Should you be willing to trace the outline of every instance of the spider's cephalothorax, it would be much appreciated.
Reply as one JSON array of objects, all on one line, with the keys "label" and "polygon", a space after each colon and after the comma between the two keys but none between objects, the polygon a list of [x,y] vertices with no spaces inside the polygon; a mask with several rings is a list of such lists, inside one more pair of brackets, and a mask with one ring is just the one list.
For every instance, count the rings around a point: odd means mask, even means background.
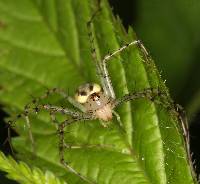
[{"label": "spider's cephalothorax", "polygon": [[80,103],[85,107],[85,111],[92,114],[94,117],[100,119],[104,121],[108,121],[112,119],[112,98],[108,97],[103,91],[101,87],[97,84],[93,83],[87,83],[85,84],[80,86],[77,90],[75,96],[75,100]]}]

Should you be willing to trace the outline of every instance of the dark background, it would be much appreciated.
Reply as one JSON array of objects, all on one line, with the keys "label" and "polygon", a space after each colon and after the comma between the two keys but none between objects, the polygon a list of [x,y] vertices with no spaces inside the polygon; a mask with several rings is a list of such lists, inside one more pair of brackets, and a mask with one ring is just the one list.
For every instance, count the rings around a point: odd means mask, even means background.
[{"label": "dark background", "polygon": [[[200,98],[200,81],[199,83],[200,75],[200,62],[198,61],[200,57],[200,35],[199,37],[200,28],[199,24],[200,20],[200,4],[195,0],[190,0],[190,4],[185,0],[170,0],[166,2],[157,0],[109,0],[115,14],[119,15],[125,27],[128,28],[128,24],[132,26],[136,32],[139,39],[141,39],[155,61],[159,69],[162,73],[163,79],[166,79],[166,83],[174,100],[185,107],[188,112],[190,132],[192,158],[195,160],[196,173],[199,175],[200,171],[200,148],[199,144],[200,140],[200,106],[197,102]],[[10,151],[8,143],[3,144],[7,137],[7,132],[6,125],[2,123],[6,115],[2,110],[0,113],[1,120],[0,127],[0,148],[5,153],[9,155]],[[14,182],[7,180],[1,173],[0,178],[1,183],[9,184]]]}]

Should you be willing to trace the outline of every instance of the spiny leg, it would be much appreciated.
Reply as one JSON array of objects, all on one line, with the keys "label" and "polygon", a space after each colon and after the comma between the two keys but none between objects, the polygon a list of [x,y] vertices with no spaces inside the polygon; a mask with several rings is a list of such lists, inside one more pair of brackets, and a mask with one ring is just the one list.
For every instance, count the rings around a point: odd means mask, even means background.
[{"label": "spiny leg", "polygon": [[11,152],[14,158],[15,156],[15,155],[12,144],[11,139],[11,130],[12,122],[11,124],[9,120],[7,123],[7,127],[6,125],[7,129],[7,133],[8,137],[7,138],[4,142],[3,145],[6,144],[7,140],[9,145],[10,146]]},{"label": "spiny leg", "polygon": [[[182,106],[181,106],[178,104],[174,104],[174,107],[177,114],[179,121],[180,119],[182,130],[184,135],[185,141],[189,147],[190,140],[189,133],[188,121],[186,115],[186,113]],[[188,150],[190,150],[189,148],[188,146]]]},{"label": "spiny leg", "polygon": [[[118,99],[115,99],[113,102],[112,106],[113,108],[114,109],[120,105],[121,105],[125,102],[127,102],[132,100],[143,99],[141,98],[146,99],[153,101],[157,100],[155,98],[155,97],[164,95],[161,93],[159,89],[147,88],[141,91],[135,92],[128,94],[127,94],[122,97]],[[116,117],[118,121],[121,128],[123,127],[123,125],[121,121],[120,120],[120,116],[113,110],[113,113]],[[160,104],[162,103],[158,101],[159,105]],[[125,132],[124,128],[123,131]]]},{"label": "spiny leg", "polygon": [[142,99],[147,99],[155,103],[156,104],[163,106],[166,109],[171,113],[175,115],[179,120],[180,118],[180,114],[175,110],[173,101],[169,99],[169,98],[166,92],[163,91],[158,88],[147,88],[145,89],[140,91],[127,94],[122,97],[118,99],[113,102],[113,108],[115,108],[124,103],[132,100]]},{"label": "spiny leg", "polygon": [[188,160],[189,163],[192,170],[194,176],[196,176],[196,174],[193,168],[192,155],[190,153],[190,137],[189,132],[188,121],[186,115],[186,113],[184,109],[181,105],[177,104],[174,104],[175,109],[176,113],[177,116],[180,122],[181,122],[181,126],[182,130],[185,143],[185,147],[187,152]]},{"label": "spiny leg", "polygon": [[40,108],[43,109],[47,110],[51,112],[55,112],[55,113],[57,112],[63,114],[73,116],[71,117],[76,118],[81,116],[84,114],[81,112],[75,111],[68,108],[60,107],[53,105],[47,104],[43,104],[45,105],[40,105]]},{"label": "spiny leg", "polygon": [[[186,142],[188,146],[185,147],[188,147],[189,145],[190,140],[189,136],[189,132],[188,123],[185,110],[184,109],[181,105],[177,104],[171,99],[169,97],[166,93],[160,93],[161,95],[161,99],[162,97],[163,102],[157,102],[159,103],[165,107],[167,109],[175,116],[176,116],[180,123],[181,123],[181,127],[185,141]],[[188,149],[189,151],[189,148]]]},{"label": "spiny leg", "polygon": [[52,121],[56,126],[57,129],[58,127],[58,125],[59,123],[56,118],[56,114],[59,113],[67,115],[69,115],[74,118],[78,117],[82,115],[83,114],[77,111],[74,111],[68,108],[60,107],[53,105],[47,104],[43,104],[45,105],[41,105],[43,109],[47,110],[47,112],[48,110]]},{"label": "spiny leg", "polygon": [[55,125],[57,129],[58,127],[58,122],[56,118],[56,112],[54,111],[50,111],[50,116],[51,120]]},{"label": "spiny leg", "polygon": [[118,49],[107,55],[103,58],[102,63],[105,65],[107,62],[109,60],[116,55],[120,53],[129,47],[133,45],[135,45],[139,47],[140,49],[141,47],[141,49],[146,56],[150,56],[149,55],[147,51],[144,46],[140,40],[136,40],[131,42],[127,44],[126,44]]},{"label": "spiny leg", "polygon": [[[57,129],[58,123],[58,122],[56,118],[56,114],[60,113],[61,114],[65,115],[69,115],[70,117],[75,118],[83,116],[83,113],[78,111],[75,111],[71,109],[57,106],[48,104],[42,104],[44,105],[39,105],[35,108],[33,108],[33,112],[36,113],[37,113],[42,110],[46,110],[48,113],[49,111],[50,117],[52,121],[56,126]],[[30,125],[30,120],[29,123]],[[28,116],[27,117],[28,119]]]},{"label": "spiny leg", "polygon": [[[12,121],[10,119],[8,122],[8,139],[11,149],[12,153],[14,153],[12,144],[11,139],[10,130],[18,120],[18,119],[23,118],[24,118],[24,119],[26,123],[26,125],[28,129],[28,135],[31,142],[32,150],[32,151],[34,154],[36,150],[35,149],[35,143],[31,128],[31,125],[29,117],[29,112],[30,108],[27,106],[25,106],[24,111],[25,112],[20,113],[22,114],[17,115],[16,119]],[[38,108],[34,108],[34,109],[36,113],[38,112]]]},{"label": "spiny leg", "polygon": [[121,121],[120,115],[114,110],[112,110],[112,112],[115,116],[117,120],[117,122],[118,122],[120,127],[122,128],[123,127],[123,123]]},{"label": "spiny leg", "polygon": [[123,51],[129,47],[133,45],[135,45],[139,47],[143,53],[145,57],[145,60],[148,60],[149,56],[149,55],[146,49],[140,40],[136,40],[134,41],[133,41],[123,46],[109,54],[105,56],[101,62],[100,61],[99,67],[101,70],[101,75],[99,76],[103,76],[103,77],[102,81],[103,79],[104,84],[108,90],[109,92],[110,90],[110,96],[114,99],[115,99],[115,95],[110,78],[107,68],[107,62],[111,59],[118,54],[119,54]]},{"label": "spiny leg", "polygon": [[120,53],[129,47],[129,46],[134,45],[138,46],[143,53],[145,57],[145,60],[148,60],[149,56],[149,55],[146,49],[140,40],[138,40],[132,41],[132,42],[125,45],[111,53],[105,56],[102,61],[99,61],[97,57],[97,54],[95,48],[94,39],[94,35],[92,29],[92,24],[93,20],[98,12],[100,11],[100,0],[98,5],[99,5],[97,9],[91,17],[87,24],[89,34],[89,37],[91,45],[92,54],[93,60],[94,60],[96,65],[97,71],[101,79],[101,82],[104,90],[107,95],[112,97],[113,99],[117,98],[115,97],[115,93],[113,89],[111,80],[110,79],[106,64],[107,64],[107,61],[111,59],[113,57]]},{"label": "spiny leg", "polygon": [[62,97],[67,100],[68,96],[64,91],[64,90],[57,88],[51,88],[53,89],[48,89],[42,96],[34,98],[34,96],[32,102],[27,104],[27,106],[30,106],[32,104],[36,104],[41,100],[48,98],[50,95],[57,94],[61,96]]},{"label": "spiny leg", "polygon": [[78,117],[75,119],[66,120],[60,124],[58,129],[59,135],[59,149],[60,161],[63,166],[69,171],[75,174],[76,175],[77,175],[82,179],[88,183],[92,184],[96,183],[89,180],[74,169],[65,161],[64,156],[64,149],[67,147],[64,140],[64,128],[69,125],[76,122],[77,121],[79,121],[90,120],[95,119],[90,116],[84,116],[86,117],[82,116],[84,117]]},{"label": "spiny leg", "polygon": [[57,123],[57,122],[55,118],[55,114],[58,113],[59,113],[63,114],[68,115],[74,118],[81,116],[82,116],[83,113],[69,109],[69,108],[60,107],[48,104],[43,104],[45,105],[38,105],[34,107],[29,106],[31,105],[26,105],[23,112],[20,114],[16,116],[15,120],[11,121],[10,119],[8,122],[8,141],[11,148],[12,153],[14,153],[12,143],[11,144],[10,130],[18,120],[18,119],[22,118],[25,120],[27,128],[28,128],[28,132],[29,138],[31,142],[32,148],[32,152],[35,153],[35,143],[31,128],[31,123],[29,117],[30,114],[36,114],[42,110],[44,110],[48,111],[52,120],[56,125]]},{"label": "spiny leg", "polygon": [[[74,117],[78,116],[78,112],[73,111],[69,109],[66,109],[54,106],[46,105],[38,105],[38,104],[40,100],[48,98],[50,95],[57,94],[59,95],[70,102],[70,103],[74,105],[73,100],[70,99],[72,98],[68,96],[62,89],[57,88],[53,88],[48,90],[47,91],[43,96],[36,98],[32,100],[32,103],[27,104],[24,109],[24,112],[19,115],[18,115],[17,119],[24,116],[28,130],[29,138],[31,142],[32,148],[33,153],[35,153],[35,146],[34,139],[31,128],[31,124],[29,119],[29,115],[32,111],[37,114],[40,110],[50,110],[50,118],[51,116],[54,123],[55,121],[54,114],[51,112],[56,111],[56,113],[60,112],[61,113],[71,115],[72,117],[76,116]],[[77,107],[81,110],[83,110],[83,107],[80,105]],[[12,122],[10,120],[9,125],[10,125],[14,122]],[[33,103],[34,107],[30,107]],[[10,144],[12,148],[11,142],[10,140]],[[17,121],[16,119],[14,123]],[[8,131],[10,131],[9,129]]]},{"label": "spiny leg", "polygon": [[143,52],[141,53],[143,53],[145,57],[145,61],[148,61],[150,57],[148,52],[144,46],[141,40],[137,40],[138,44],[137,42],[137,46],[141,49],[139,50]]},{"label": "spiny leg", "polygon": [[32,152],[35,153],[34,139],[33,136],[31,129],[31,125],[28,114],[29,114],[27,108],[26,110],[26,106],[24,112],[16,116],[18,117],[14,118],[16,119],[12,121],[10,120],[7,122],[8,126],[8,141],[11,148],[12,154],[14,155],[13,147],[12,145],[10,131],[11,133],[11,128],[13,128],[15,123],[17,122],[17,120],[21,118],[22,117],[23,117],[26,123],[27,129],[28,127],[28,132],[29,138],[31,142],[32,148]]},{"label": "spiny leg", "polygon": [[104,57],[101,63],[102,63],[103,72],[105,75],[104,74],[105,78],[104,76],[106,83],[107,83],[109,88],[113,87],[112,86],[112,84],[108,73],[107,66],[107,62],[111,59],[118,54],[119,54],[123,51],[129,47],[133,45],[137,45],[140,49],[141,48],[142,51],[145,56],[145,58],[147,61],[149,56],[147,51],[144,46],[140,40],[136,40],[134,41],[133,41],[125,45],[109,54]]},{"label": "spiny leg", "polygon": [[89,35],[92,51],[93,60],[95,61],[98,73],[101,78],[101,81],[103,88],[107,95],[111,96],[114,100],[116,98],[115,95],[110,78],[107,68],[107,61],[132,45],[136,45],[141,48],[142,51],[146,57],[147,59],[148,53],[144,46],[140,40],[136,40],[132,42],[125,45],[111,53],[105,56],[102,61],[98,61],[96,52],[95,47],[94,40],[94,36],[92,30],[92,24],[93,20],[98,12],[100,11],[100,5],[99,7],[95,13],[92,16],[90,20],[89,22],[88,20],[87,26],[89,31]]},{"label": "spiny leg", "polygon": [[[94,36],[93,32],[92,23],[95,17],[101,9],[100,6],[100,1],[99,1],[97,10],[95,11],[88,22],[87,21],[88,34],[90,42],[92,55],[92,58],[95,63],[97,69],[97,73],[100,78],[103,89],[107,96],[109,96],[113,98],[115,98],[115,94],[112,86],[111,81],[108,73],[106,69],[105,71],[101,64],[99,58],[98,60],[97,53],[95,47]],[[110,82],[106,82],[107,79]]]},{"label": "spiny leg", "polygon": [[[160,91],[159,89],[153,88],[148,88],[141,91],[132,93],[125,95],[119,99],[114,101],[113,106],[115,108],[123,103],[128,101],[133,100],[144,98],[148,99],[156,103],[157,104],[161,105],[165,108],[171,113],[175,116],[176,116],[179,121],[180,123],[181,121],[181,126],[185,143],[185,146],[189,160],[191,167],[192,165],[192,161],[190,153],[189,140],[189,136],[188,125],[186,115],[184,109],[179,105],[174,103],[173,100],[170,100],[165,92]],[[160,97],[160,100],[157,100],[156,97]]]},{"label": "spiny leg", "polygon": [[25,119],[28,129],[29,138],[31,142],[32,148],[32,152],[35,153],[35,144],[32,132],[31,128],[31,124],[29,118],[29,116],[27,115],[25,115]]},{"label": "spiny leg", "polygon": [[163,95],[161,91],[159,89],[153,88],[147,88],[141,91],[136,92],[124,95],[124,96],[118,99],[113,102],[113,107],[115,108],[124,103],[125,102],[127,102],[133,100],[144,98],[151,100],[152,100],[157,96],[161,96]]},{"label": "spiny leg", "polygon": [[[120,105],[126,102],[133,100],[141,99],[142,98],[147,99],[154,102],[159,105],[161,105],[168,110],[173,113],[179,118],[179,113],[175,110],[173,101],[169,99],[169,98],[166,92],[163,91],[158,88],[147,88],[145,89],[140,91],[127,94],[122,97],[118,99],[113,102],[113,108],[115,108]],[[155,98],[158,97],[159,97],[159,99]]]},{"label": "spiny leg", "polygon": [[64,100],[66,100],[74,106],[81,110],[82,111],[84,111],[84,107],[80,104],[76,102],[75,103],[75,99],[74,101],[73,98],[66,94],[67,93],[63,90],[58,88],[51,88],[53,89],[48,89],[45,94],[37,98],[35,98],[31,101],[33,102],[26,105],[29,106],[32,104],[36,105],[40,102],[39,101],[47,98],[51,95],[56,94],[61,95],[59,96],[63,97]]}]

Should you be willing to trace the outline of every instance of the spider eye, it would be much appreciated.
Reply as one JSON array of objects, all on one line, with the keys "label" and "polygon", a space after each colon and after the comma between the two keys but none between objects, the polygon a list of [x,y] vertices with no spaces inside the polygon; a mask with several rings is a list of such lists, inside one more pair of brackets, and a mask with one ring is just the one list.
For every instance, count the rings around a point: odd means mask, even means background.
[{"label": "spider eye", "polygon": [[80,103],[85,103],[87,101],[88,95],[84,93],[85,94],[76,93],[75,96],[75,100]]},{"label": "spider eye", "polygon": [[83,90],[85,89],[80,90],[81,89],[77,90],[76,94],[75,95],[75,100],[80,103],[85,103],[86,102],[89,95],[87,92],[88,91]]},{"label": "spider eye", "polygon": [[94,85],[93,84],[89,84],[89,90],[92,91],[93,91]]},{"label": "spider eye", "polygon": [[101,91],[101,87],[97,84],[93,83],[86,83],[86,84],[79,86],[79,87],[75,95],[75,100],[80,103],[86,103],[86,102],[88,98],[88,96],[92,95],[90,94],[99,93]]},{"label": "spider eye", "polygon": [[91,94],[95,93],[99,93],[101,91],[101,87],[97,84],[94,83],[92,86]]},{"label": "spider eye", "polygon": [[80,94],[78,95],[83,96],[87,96],[87,93],[84,91],[82,91],[78,93]]}]

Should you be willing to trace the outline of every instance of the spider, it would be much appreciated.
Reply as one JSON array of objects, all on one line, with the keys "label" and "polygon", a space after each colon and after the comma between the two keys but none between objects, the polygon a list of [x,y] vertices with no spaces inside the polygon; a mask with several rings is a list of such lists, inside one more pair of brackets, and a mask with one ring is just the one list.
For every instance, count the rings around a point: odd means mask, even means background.
[{"label": "spider", "polygon": [[[120,116],[116,113],[115,109],[119,106],[125,102],[142,98],[153,100],[157,96],[163,96],[159,89],[146,88],[144,90],[127,94],[117,99],[114,91],[107,67],[108,62],[115,56],[125,50],[131,46],[137,46],[144,54],[145,58],[149,57],[147,51],[143,45],[140,40],[135,40],[127,44],[107,55],[100,61],[97,58],[94,42],[94,37],[92,31],[92,22],[97,12],[95,12],[87,24],[89,38],[91,46],[92,54],[93,61],[95,62],[97,73],[100,78],[101,84],[91,83],[86,83],[78,87],[75,93],[74,98],[70,97],[63,91],[57,88],[52,89],[48,91],[45,95],[38,98],[32,101],[33,104],[37,104],[33,110],[37,113],[41,110],[45,110],[49,112],[51,117],[54,122],[56,122],[55,118],[55,114],[58,113],[64,114],[70,116],[70,118],[58,124],[59,144],[59,149],[60,161],[63,166],[70,171],[74,173],[89,183],[92,183],[83,176],[71,167],[69,165],[64,158],[64,149],[68,147],[64,140],[64,131],[65,127],[76,122],[87,121],[98,119],[104,127],[107,127],[109,122],[113,119],[113,116],[115,116],[121,127],[123,126],[120,120]],[[59,94],[66,100],[78,109],[77,111],[71,109],[48,104],[38,104],[39,100],[47,97],[51,94],[55,94],[55,93]],[[33,153],[34,151],[34,138],[31,131],[31,124],[29,119],[30,109],[30,104],[25,107],[24,112],[18,116],[18,118],[22,116],[25,118],[28,129],[30,139],[33,146]],[[9,122],[10,126],[13,122]]]}]

